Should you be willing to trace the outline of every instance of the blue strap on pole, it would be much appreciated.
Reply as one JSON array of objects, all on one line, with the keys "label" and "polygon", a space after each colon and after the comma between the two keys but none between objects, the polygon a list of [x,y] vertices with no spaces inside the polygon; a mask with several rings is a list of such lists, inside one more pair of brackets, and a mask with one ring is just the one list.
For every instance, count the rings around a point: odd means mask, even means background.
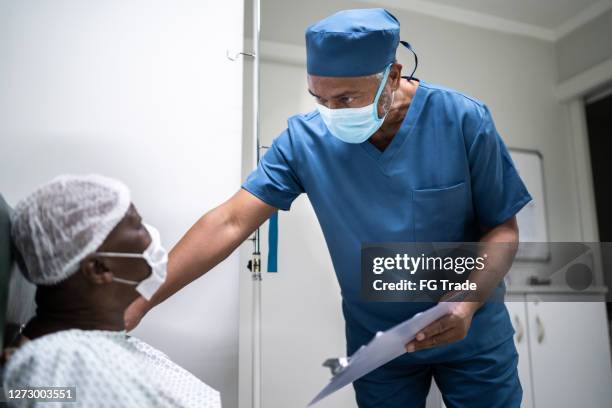
[{"label": "blue strap on pole", "polygon": [[278,267],[277,263],[278,259],[278,212],[275,212],[269,220],[268,243],[268,259],[267,272],[278,272]]}]

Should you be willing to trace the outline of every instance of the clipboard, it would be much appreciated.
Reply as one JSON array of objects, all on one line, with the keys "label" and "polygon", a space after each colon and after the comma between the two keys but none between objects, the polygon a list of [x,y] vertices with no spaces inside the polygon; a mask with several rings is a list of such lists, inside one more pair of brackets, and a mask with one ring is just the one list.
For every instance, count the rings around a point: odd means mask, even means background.
[{"label": "clipboard", "polygon": [[[370,342],[359,349],[350,357],[337,359],[338,365],[331,368],[334,375],[329,382],[313,399],[306,407],[310,407],[340,389],[390,361],[406,353],[405,345],[416,337],[417,333],[432,323],[451,312],[454,306],[454,302],[441,302],[435,306],[422,312],[384,332],[378,332]],[[326,360],[325,366],[330,366],[330,360]]]}]

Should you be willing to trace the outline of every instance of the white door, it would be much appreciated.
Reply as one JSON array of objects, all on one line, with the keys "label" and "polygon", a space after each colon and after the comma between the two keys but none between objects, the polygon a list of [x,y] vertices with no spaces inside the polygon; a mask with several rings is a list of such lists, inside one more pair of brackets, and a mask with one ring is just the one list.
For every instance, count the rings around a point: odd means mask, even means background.
[{"label": "white door", "polygon": [[[265,273],[262,282],[262,407],[294,407],[305,406],[331,378],[330,370],[321,365],[326,358],[346,356],[344,329],[344,321],[342,316],[340,291],[318,222],[308,201],[304,195],[294,202],[291,213],[279,213],[279,236],[285,238],[279,241],[279,273]],[[348,386],[316,405],[321,408],[351,408],[356,406],[352,386]]]},{"label": "white door", "polygon": [[551,299],[544,296],[529,295],[527,306],[529,326],[534,398],[535,406],[539,408],[587,407],[612,407],[612,374],[606,319],[605,302],[560,302],[558,296],[554,297],[555,302],[546,302]]}]

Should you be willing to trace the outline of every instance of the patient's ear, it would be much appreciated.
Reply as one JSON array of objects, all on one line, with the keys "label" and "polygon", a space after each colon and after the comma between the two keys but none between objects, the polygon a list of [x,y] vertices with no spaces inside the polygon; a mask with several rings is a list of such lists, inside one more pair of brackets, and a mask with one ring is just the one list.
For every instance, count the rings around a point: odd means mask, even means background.
[{"label": "patient's ear", "polygon": [[80,266],[81,272],[85,278],[87,280],[91,283],[96,284],[106,284],[112,282],[113,274],[104,262],[102,258],[94,255],[87,258],[81,262]]}]

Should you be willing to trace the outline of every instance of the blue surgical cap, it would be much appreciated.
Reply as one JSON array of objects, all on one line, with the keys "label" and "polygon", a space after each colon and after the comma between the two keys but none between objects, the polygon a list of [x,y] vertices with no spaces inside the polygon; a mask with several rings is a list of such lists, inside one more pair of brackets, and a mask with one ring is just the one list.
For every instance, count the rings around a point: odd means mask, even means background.
[{"label": "blue surgical cap", "polygon": [[337,77],[349,77],[364,76],[382,72],[391,63],[395,61],[395,54],[399,43],[400,25],[398,20],[387,10],[380,8],[356,9],[340,11],[308,27],[306,31],[307,71],[310,75]]}]

